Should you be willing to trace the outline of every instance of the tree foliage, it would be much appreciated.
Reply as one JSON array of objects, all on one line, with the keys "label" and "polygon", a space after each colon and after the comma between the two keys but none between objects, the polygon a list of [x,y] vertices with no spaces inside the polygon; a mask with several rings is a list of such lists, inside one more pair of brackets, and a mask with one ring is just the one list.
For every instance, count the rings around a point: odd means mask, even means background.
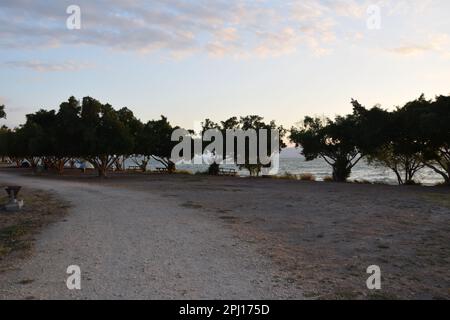
[{"label": "tree foliage", "polygon": [[346,116],[338,116],[334,120],[306,117],[301,128],[292,128],[290,137],[291,141],[303,147],[303,154],[308,162],[321,157],[333,168],[333,180],[340,182],[346,181],[350,175],[352,169],[362,158],[367,157],[369,163],[389,167],[395,174],[400,185],[413,183],[415,174],[424,167],[429,167],[442,176],[447,184],[450,184],[450,96],[439,96],[434,100],[427,100],[423,95],[418,98],[391,112],[386,111],[377,106],[368,110],[356,101],[352,99],[353,113]]},{"label": "tree foliage", "polygon": [[363,149],[368,147],[360,133],[363,125],[358,116],[357,111],[353,114],[344,116],[337,116],[334,120],[306,117],[305,118],[302,125],[298,128],[293,127],[291,130],[290,140],[298,146],[302,146],[302,153],[308,162],[320,157],[333,168],[333,180],[337,182],[345,182],[350,175],[353,167],[363,158],[364,154]]},{"label": "tree foliage", "polygon": [[[251,115],[243,117],[232,117],[224,121],[216,123],[207,118],[202,124],[202,135],[208,130],[217,130],[221,136],[223,149],[221,153],[222,158],[217,158],[215,153],[213,156],[217,159],[211,165],[208,171],[213,175],[218,174],[219,168],[217,162],[224,160],[230,160],[239,165],[240,169],[244,168],[248,170],[251,176],[259,176],[263,167],[271,167],[270,163],[267,164],[262,157],[270,158],[271,152],[275,146],[272,146],[271,130],[279,132],[279,148],[277,152],[286,146],[283,141],[286,131],[283,127],[276,125],[275,121],[265,123],[263,118],[257,115]],[[250,130],[256,135],[245,137],[244,146],[241,151],[238,147],[240,142],[237,136],[233,138],[234,140],[233,147],[226,146],[227,135],[234,131],[239,131],[244,132]],[[261,150],[263,139],[262,133],[263,129],[267,134],[266,146],[264,147],[268,154],[266,154]],[[211,142],[207,141],[203,141],[203,146],[202,153]],[[251,157],[253,151],[255,157]]]},{"label": "tree foliage", "polygon": [[42,109],[32,114],[27,115],[25,124],[13,130],[5,128],[0,132],[0,152],[19,164],[25,158],[35,169],[39,164],[49,168],[53,168],[62,173],[67,163],[76,159],[80,159],[90,162],[98,172],[99,176],[104,177],[113,166],[122,167],[125,160],[132,155],[144,157],[142,168],[147,166],[149,157],[153,157],[173,171],[176,165],[170,161],[170,155],[173,144],[170,140],[172,131],[176,128],[171,126],[166,117],[144,124],[134,116],[133,112],[127,108],[116,110],[109,104],[104,104],[94,98],[88,97],[83,98],[81,102],[71,96],[67,101],[60,104],[58,111]]}]

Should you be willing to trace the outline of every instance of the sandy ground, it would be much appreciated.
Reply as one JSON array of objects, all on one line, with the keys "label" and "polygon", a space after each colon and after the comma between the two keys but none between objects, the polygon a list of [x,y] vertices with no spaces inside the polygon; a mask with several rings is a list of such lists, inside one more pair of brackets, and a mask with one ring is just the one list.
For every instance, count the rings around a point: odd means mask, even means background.
[{"label": "sandy ground", "polygon": [[[2,184],[12,183],[54,192],[70,202],[73,207],[64,220],[48,227],[37,237],[35,254],[31,258],[21,262],[16,269],[0,273],[0,299],[213,299],[266,299],[302,298],[302,292],[297,285],[277,278],[279,271],[275,263],[257,251],[255,245],[241,240],[220,221],[207,218],[194,207],[181,206],[176,202],[155,192],[139,191],[102,185],[14,176],[1,172],[0,177]],[[79,265],[82,272],[82,291],[69,291],[66,286],[66,270],[69,265]]]},{"label": "sandy ground", "polygon": [[[271,179],[217,178],[202,176],[168,175],[115,174],[103,181],[89,176],[21,178],[20,182],[55,191],[73,203],[74,207],[67,220],[48,228],[38,240],[38,254],[14,272],[1,275],[0,297],[74,298],[277,298],[366,299],[370,298],[431,299],[450,299],[450,189],[443,187],[433,188],[303,182]],[[65,286],[65,268],[70,264],[79,264],[84,272],[83,291],[69,293]],[[382,291],[369,291],[366,286],[366,268],[377,264],[382,270]],[[16,285],[24,278],[36,279],[32,284]],[[0,181],[11,180],[5,173],[0,173]]]}]

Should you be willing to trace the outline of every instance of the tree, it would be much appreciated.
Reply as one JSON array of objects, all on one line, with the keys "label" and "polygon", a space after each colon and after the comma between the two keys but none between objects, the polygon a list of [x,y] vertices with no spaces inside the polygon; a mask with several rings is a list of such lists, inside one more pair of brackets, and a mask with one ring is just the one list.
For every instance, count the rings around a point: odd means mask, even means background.
[{"label": "tree", "polygon": [[416,101],[406,106],[408,112],[415,114],[416,124],[418,129],[419,135],[418,139],[422,148],[423,156],[423,161],[425,165],[433,170],[438,174],[442,176],[446,184],[450,186],[450,96],[437,96],[434,102],[423,103],[423,101]]},{"label": "tree", "polygon": [[332,167],[332,177],[335,182],[346,182],[351,173],[352,168],[364,157],[363,149],[370,149],[368,142],[369,136],[362,136],[362,129],[367,120],[361,116],[365,114],[362,106],[356,101],[351,101],[354,105],[354,113],[346,116],[337,116],[335,120],[327,119],[314,118],[306,116],[300,128],[293,127],[291,130],[290,141],[303,148],[302,153],[308,162],[320,157]]},{"label": "tree", "polygon": [[57,136],[55,131],[56,119],[56,113],[53,109],[49,111],[42,109],[34,113],[26,115],[26,123],[17,131],[19,139],[23,141],[20,142],[25,149],[23,150],[25,158],[30,164],[34,171],[40,162],[51,161],[48,159],[54,155],[56,144],[56,138]]},{"label": "tree", "polygon": [[141,123],[140,128],[136,132],[136,141],[134,149],[134,153],[133,162],[140,167],[142,172],[146,172],[149,163],[152,158],[152,155],[154,151],[154,136],[155,132],[154,131],[153,122],[149,121],[145,125]]},{"label": "tree", "polygon": [[113,109],[111,105],[107,104],[102,104],[98,101],[90,97],[83,98],[81,114],[81,123],[83,132],[81,154],[87,160],[98,170],[99,177],[105,177],[107,172],[114,164],[119,156],[132,153],[133,138],[124,124],[120,120],[118,112]]},{"label": "tree", "polygon": [[[217,130],[222,137],[223,146],[222,155],[223,159],[218,159],[215,151],[214,153],[215,161],[210,167],[208,171],[211,174],[218,174],[219,168],[218,162],[225,160],[231,160],[241,168],[245,168],[249,171],[251,176],[259,176],[263,167],[270,167],[272,163],[267,163],[267,159],[271,158],[274,146],[272,146],[272,131],[278,131],[279,135],[278,148],[277,153],[286,146],[282,140],[286,132],[281,126],[277,126],[274,121],[267,123],[264,122],[262,117],[255,115],[251,115],[239,118],[233,117],[223,121],[219,124],[207,119],[202,123],[203,129],[202,135],[208,130]],[[231,134],[234,130],[237,134],[233,138],[233,149],[229,148],[226,143],[227,137],[227,133]],[[267,138],[265,149],[268,154],[263,154],[262,146],[264,142],[263,138]],[[203,154],[205,149],[210,143],[207,141],[203,141]],[[237,136],[240,132],[244,134],[243,141]],[[262,132],[266,131],[267,135],[263,137]],[[243,143],[243,148],[239,148],[238,145]]]},{"label": "tree", "polygon": [[[2,158],[2,162],[4,162],[6,154],[7,154],[7,141],[8,129],[6,126],[2,126],[0,129],[0,155]],[[6,118],[5,106],[4,105],[0,105],[0,119]]]},{"label": "tree", "polygon": [[0,119],[6,118],[5,106],[4,105],[0,105]]},{"label": "tree", "polygon": [[81,153],[82,144],[81,137],[82,139],[81,114],[81,106],[78,100],[72,96],[67,101],[60,104],[59,110],[56,116],[55,126],[53,131],[55,136],[54,139],[53,151],[49,160],[53,167],[55,167],[59,174],[62,174],[66,164],[72,159],[78,157]]},{"label": "tree", "polygon": [[5,157],[7,157],[8,153],[8,139],[10,134],[10,130],[5,126],[1,126],[3,127],[0,127],[0,155],[2,159],[2,162],[5,162]]},{"label": "tree", "polygon": [[173,131],[180,128],[178,127],[173,127],[168,121],[166,117],[162,116],[160,120],[153,120],[148,122],[145,126],[144,131],[146,142],[146,148],[144,155],[148,156],[149,155],[168,169],[169,173],[173,173],[175,170],[175,163],[171,160],[171,156],[172,150],[178,142],[171,141]]},{"label": "tree", "polygon": [[[136,155],[135,148],[137,144],[138,135],[139,135],[142,129],[143,125],[141,121],[136,118],[131,110],[125,107],[117,111],[118,118],[121,123],[125,126],[132,139],[131,153]],[[130,158],[130,154],[124,154],[116,158],[115,165],[117,170],[125,170],[125,161]]]},{"label": "tree", "polygon": [[422,97],[409,103],[404,107],[389,113],[387,118],[382,122],[378,124],[383,127],[382,144],[370,151],[368,159],[371,164],[381,165],[389,168],[394,172],[400,185],[407,184],[414,184],[414,175],[425,166],[423,162],[423,146],[419,140],[419,131],[417,113],[411,112],[410,107],[414,105],[422,107],[430,103]]},{"label": "tree", "polygon": [[[201,139],[200,143],[202,144],[202,154],[196,155],[194,151],[193,157],[198,156],[204,157],[203,156],[205,152],[205,148],[212,142],[208,141],[204,141],[203,137],[206,131],[211,130],[215,130],[220,131],[223,136],[224,132],[220,125],[214,122],[209,119],[205,119],[205,120],[202,124],[202,130],[200,139]],[[220,164],[219,164],[222,159],[217,159],[217,150],[211,150],[211,154],[207,155],[213,157],[212,163],[210,163],[207,171],[208,175],[214,176],[218,176],[220,172]],[[198,142],[194,141],[194,145]]]},{"label": "tree", "polygon": [[[265,123],[262,117],[255,115],[241,117],[239,123],[239,128],[244,131],[253,130],[256,132],[256,156],[257,154],[256,163],[252,163],[250,156],[250,148],[252,148],[250,138],[246,140],[245,149],[245,164],[239,164],[240,169],[244,168],[248,170],[251,176],[259,176],[263,167],[270,167],[272,163],[266,164],[261,157],[271,157],[273,149],[271,136],[272,130],[278,131],[279,137],[277,153],[287,146],[283,141],[286,131],[283,127],[276,125],[275,121],[270,121],[269,123]],[[262,154],[263,152],[261,149],[264,137],[260,134],[264,129],[267,133],[267,137],[265,149],[269,154]],[[225,124],[230,125],[234,120],[233,118],[228,120]],[[240,157],[238,153],[235,153],[236,157]]]}]

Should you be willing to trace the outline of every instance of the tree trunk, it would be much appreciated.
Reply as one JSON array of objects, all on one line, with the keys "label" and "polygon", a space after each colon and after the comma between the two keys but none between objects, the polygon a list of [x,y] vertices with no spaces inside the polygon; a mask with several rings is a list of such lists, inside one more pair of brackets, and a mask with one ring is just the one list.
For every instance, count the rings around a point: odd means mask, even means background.
[{"label": "tree trunk", "polygon": [[107,177],[106,170],[101,166],[99,166],[97,170],[98,170],[98,176],[99,178],[103,178]]},{"label": "tree trunk", "polygon": [[349,170],[347,164],[344,165],[344,164],[335,163],[333,166],[333,181],[337,182],[342,183],[346,182],[350,174],[350,168]]},{"label": "tree trunk", "polygon": [[399,185],[403,185],[403,181],[401,176],[399,172],[396,168],[391,168],[394,172],[396,175],[398,182]]},{"label": "tree trunk", "polygon": [[141,170],[145,173],[147,170],[147,166],[149,161],[147,160],[142,160],[140,165],[139,165]]},{"label": "tree trunk", "polygon": [[61,159],[57,162],[57,166],[58,174],[61,175],[63,174],[65,166],[66,161]]},{"label": "tree trunk", "polygon": [[169,160],[168,159],[168,163],[167,168],[169,173],[171,174],[175,172],[176,170],[176,168],[175,163]]}]

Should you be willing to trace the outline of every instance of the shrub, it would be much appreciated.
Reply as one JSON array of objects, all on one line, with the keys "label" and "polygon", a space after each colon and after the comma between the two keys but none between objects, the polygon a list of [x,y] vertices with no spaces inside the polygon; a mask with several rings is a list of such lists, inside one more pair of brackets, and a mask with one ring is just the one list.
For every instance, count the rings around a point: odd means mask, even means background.
[{"label": "shrub", "polygon": [[325,176],[327,177],[324,177],[323,181],[328,182],[333,182],[334,181],[333,177],[329,176]]},{"label": "shrub", "polygon": [[298,180],[297,176],[286,171],[283,175],[276,176],[272,176],[277,179],[292,180]]},{"label": "shrub", "polygon": [[421,185],[420,183],[413,180],[408,180],[404,182],[404,185],[410,186]]},{"label": "shrub", "polygon": [[188,175],[192,175],[192,172],[187,170],[175,170],[174,174],[175,173],[177,174]]},{"label": "shrub", "polygon": [[357,180],[357,179],[353,181],[355,184],[373,184],[372,182],[364,179],[360,180]]}]

